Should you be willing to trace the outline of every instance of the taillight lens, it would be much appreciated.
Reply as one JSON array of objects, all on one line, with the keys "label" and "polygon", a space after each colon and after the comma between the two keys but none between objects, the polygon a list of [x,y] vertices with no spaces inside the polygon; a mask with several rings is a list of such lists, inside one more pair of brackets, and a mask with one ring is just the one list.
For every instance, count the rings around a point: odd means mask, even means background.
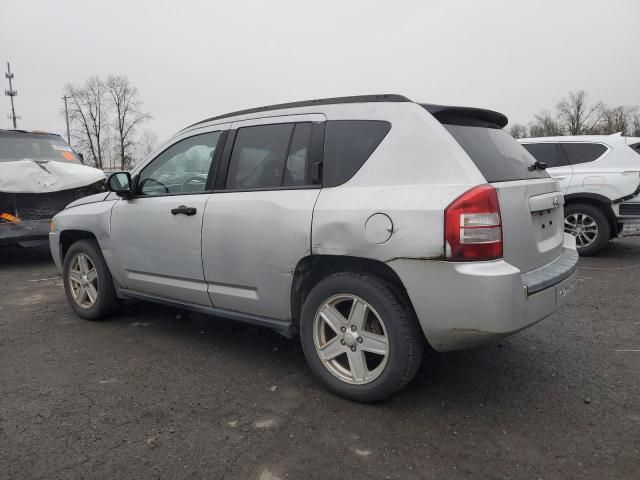
[{"label": "taillight lens", "polygon": [[445,211],[445,255],[448,260],[459,261],[489,260],[501,258],[503,254],[502,228],[499,202],[496,189],[490,185],[481,185],[466,192],[449,205]]}]

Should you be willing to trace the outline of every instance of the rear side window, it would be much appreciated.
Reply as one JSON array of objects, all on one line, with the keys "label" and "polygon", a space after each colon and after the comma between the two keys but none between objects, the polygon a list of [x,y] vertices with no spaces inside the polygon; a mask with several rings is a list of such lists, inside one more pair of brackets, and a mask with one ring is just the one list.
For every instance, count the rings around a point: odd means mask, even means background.
[{"label": "rear side window", "polygon": [[548,174],[543,170],[531,168],[535,161],[534,157],[508,133],[501,129],[476,126],[454,125],[445,124],[444,126],[466,152],[488,182],[499,182],[530,179],[547,178]]},{"label": "rear side window", "polygon": [[388,133],[391,127],[390,123],[383,121],[355,120],[337,120],[326,122],[325,131],[323,172],[323,186],[335,186],[345,183],[359,170]]},{"label": "rear side window", "polygon": [[282,186],[283,172],[289,144],[295,124],[274,124],[240,128],[237,133],[231,157],[226,188],[231,189],[265,188]]},{"label": "rear side window", "polygon": [[640,143],[637,143],[635,144],[628,145],[637,153],[640,154]]},{"label": "rear side window", "polygon": [[226,182],[226,189],[257,189],[287,187],[300,187],[312,184],[310,170],[310,164],[312,155],[311,140],[313,127],[311,122],[262,125],[239,128],[233,145]]},{"label": "rear side window", "polygon": [[568,162],[564,153],[558,143],[532,143],[530,144],[523,144],[524,148],[539,161],[546,163],[549,168],[556,167],[567,166]]},{"label": "rear side window", "polygon": [[311,123],[300,123],[296,125],[289,150],[283,181],[283,186],[299,186],[312,183],[309,178],[309,166],[311,135],[312,128]]},{"label": "rear side window", "polygon": [[593,143],[570,143],[561,143],[562,148],[567,156],[569,163],[573,165],[595,161],[603,155],[607,151],[607,147],[601,144]]}]

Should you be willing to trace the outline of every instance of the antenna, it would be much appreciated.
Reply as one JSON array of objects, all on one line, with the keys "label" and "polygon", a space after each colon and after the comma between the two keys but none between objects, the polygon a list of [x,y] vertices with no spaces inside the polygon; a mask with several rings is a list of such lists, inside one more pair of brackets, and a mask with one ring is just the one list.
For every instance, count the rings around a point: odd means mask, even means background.
[{"label": "antenna", "polygon": [[9,89],[5,91],[5,95],[10,97],[11,107],[11,114],[8,115],[8,118],[12,120],[14,129],[17,129],[17,124],[16,120],[22,117],[15,115],[14,102],[14,97],[18,94],[17,90],[13,90],[12,80],[14,76],[10,69],[10,64],[11,63],[7,62],[7,72],[5,76],[9,81]]}]

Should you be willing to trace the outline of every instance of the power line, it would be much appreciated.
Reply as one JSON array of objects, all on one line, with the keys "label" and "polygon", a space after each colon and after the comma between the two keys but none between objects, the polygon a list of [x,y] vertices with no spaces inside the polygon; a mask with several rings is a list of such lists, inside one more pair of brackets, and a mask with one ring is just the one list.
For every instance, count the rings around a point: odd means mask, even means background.
[{"label": "power line", "polygon": [[14,129],[17,129],[17,124],[16,120],[22,117],[15,115],[14,102],[14,97],[18,94],[17,90],[14,90],[12,84],[12,80],[14,76],[10,69],[10,64],[11,63],[7,62],[7,72],[5,76],[9,81],[9,89],[5,91],[5,95],[10,97],[11,107],[11,114],[8,115],[8,118],[12,120]]}]

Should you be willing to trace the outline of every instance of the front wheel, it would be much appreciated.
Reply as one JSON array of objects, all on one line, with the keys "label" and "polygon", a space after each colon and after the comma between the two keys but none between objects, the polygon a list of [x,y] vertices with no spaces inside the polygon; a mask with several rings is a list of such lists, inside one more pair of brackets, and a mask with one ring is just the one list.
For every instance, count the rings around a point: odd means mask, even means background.
[{"label": "front wheel", "polygon": [[366,402],[383,400],[406,385],[413,377],[420,364],[423,350],[423,339],[412,309],[391,285],[376,277],[360,273],[347,272],[334,274],[322,280],[312,289],[304,303],[300,323],[301,342],[306,359],[314,373],[328,389],[339,395],[352,400]]},{"label": "front wheel", "polygon": [[599,208],[589,204],[570,204],[565,209],[565,220],[564,222],[565,232],[573,235],[576,239],[576,245],[578,253],[582,256],[588,256],[596,254],[605,248],[610,240],[611,228],[604,212]]},{"label": "front wheel", "polygon": [[63,280],[65,292],[70,305],[80,317],[90,320],[98,320],[112,312],[118,302],[110,273],[96,241],[87,239],[78,241],[72,244],[64,258],[63,267]]}]

